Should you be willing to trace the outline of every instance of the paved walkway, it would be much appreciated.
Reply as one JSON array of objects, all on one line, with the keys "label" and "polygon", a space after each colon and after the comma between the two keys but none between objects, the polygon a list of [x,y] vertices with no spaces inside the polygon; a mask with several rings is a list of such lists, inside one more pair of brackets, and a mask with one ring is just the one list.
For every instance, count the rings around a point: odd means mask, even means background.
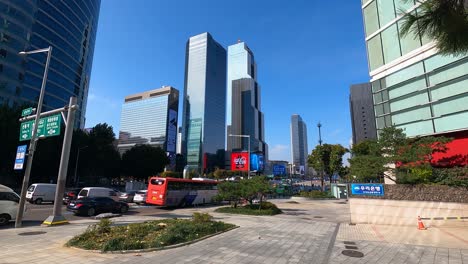
[{"label": "paved walkway", "polygon": [[[195,211],[211,212],[216,219],[236,224],[241,227],[188,246],[167,250],[137,254],[102,254],[67,248],[62,245],[75,235],[81,233],[93,221],[87,220],[74,221],[71,225],[56,227],[30,227],[17,230],[13,229],[0,230],[0,264],[21,263],[136,263],[256,263],[409,263],[468,263],[468,250],[463,248],[429,247],[417,245],[406,245],[402,242],[391,242],[391,231],[380,230],[386,240],[376,239],[369,230],[373,230],[371,226],[349,226],[346,221],[348,209],[347,205],[333,201],[320,201],[293,203],[277,200],[276,202],[286,213],[271,217],[264,216],[258,217],[212,213],[213,208],[203,208],[179,209],[167,213],[164,217],[188,217]],[[345,248],[344,241],[355,242],[358,251],[364,253],[364,258],[351,258],[340,254]],[[138,222],[158,218],[152,217],[125,216],[112,220],[121,223]],[[31,236],[22,236],[18,234],[30,231],[42,231],[47,233]],[[441,240],[445,241],[446,236],[441,236]]]}]

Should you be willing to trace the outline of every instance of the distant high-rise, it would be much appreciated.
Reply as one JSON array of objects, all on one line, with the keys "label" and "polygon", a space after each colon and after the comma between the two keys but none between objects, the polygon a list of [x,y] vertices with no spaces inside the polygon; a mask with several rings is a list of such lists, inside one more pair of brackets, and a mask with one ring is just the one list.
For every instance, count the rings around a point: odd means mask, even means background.
[{"label": "distant high-rise", "polygon": [[351,86],[350,91],[350,107],[352,127],[353,139],[353,145],[365,140],[377,138],[377,132],[375,122],[374,108],[373,101],[372,92],[370,83],[365,83],[361,84],[356,84]]},{"label": "distant high-rise", "polygon": [[294,173],[303,175],[307,173],[308,168],[307,163],[308,156],[307,129],[306,125],[298,114],[291,115],[291,151],[292,159],[291,161],[293,168]]},{"label": "distant high-rise", "polygon": [[257,66],[252,52],[243,41],[228,47],[227,102],[227,148],[226,165],[230,166],[230,152],[238,150],[247,150],[249,146],[248,138],[234,137],[229,136],[230,134],[235,135],[250,135],[250,152],[266,155],[266,144],[264,138],[264,116],[261,110],[261,96],[260,87],[257,82]]},{"label": "distant high-rise", "polygon": [[170,155],[175,157],[177,140],[177,129],[179,94],[178,90],[169,86],[161,88],[127,96],[122,108],[118,148],[119,152],[123,153],[138,144],[148,144],[156,147],[160,147]]},{"label": "distant high-rise", "polygon": [[184,105],[182,135],[182,143],[183,147],[182,151],[187,163],[192,169],[196,169],[200,172],[212,171],[216,167],[224,167],[225,130],[226,96],[226,50],[218,43],[213,38],[209,33],[203,33],[189,38],[186,49],[185,87],[184,92]]},{"label": "distant high-rise", "polygon": [[99,14],[101,0],[52,1],[0,0],[0,104],[15,105],[37,105],[46,59],[46,54],[32,54],[24,57],[18,54],[19,52],[46,48],[49,46],[53,47],[44,99],[44,111],[62,107],[68,104],[71,96],[77,97],[79,108],[75,119],[76,127],[84,128],[85,116],[88,93]]}]

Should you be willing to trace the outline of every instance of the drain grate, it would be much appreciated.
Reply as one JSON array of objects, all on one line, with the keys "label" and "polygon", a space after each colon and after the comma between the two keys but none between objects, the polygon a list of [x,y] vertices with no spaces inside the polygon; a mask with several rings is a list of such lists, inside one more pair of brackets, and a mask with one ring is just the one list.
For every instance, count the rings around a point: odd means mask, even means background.
[{"label": "drain grate", "polygon": [[362,258],[364,255],[363,253],[355,250],[344,250],[343,249],[342,254],[346,256],[358,258]]},{"label": "drain grate", "polygon": [[355,246],[346,245],[345,247],[346,249],[350,249],[357,250],[358,248],[359,247]]},{"label": "drain grate", "polygon": [[357,224],[353,223],[349,223],[350,226],[355,226]]},{"label": "drain grate", "polygon": [[356,245],[356,243],[351,241],[344,241],[343,243],[346,245]]},{"label": "drain grate", "polygon": [[313,220],[310,218],[303,217],[300,219],[307,220]]},{"label": "drain grate", "polygon": [[323,218],[325,217],[319,216],[315,216],[312,218]]},{"label": "drain grate", "polygon": [[44,234],[47,232],[41,231],[36,231],[32,232],[27,232],[19,233],[17,234],[21,236],[25,236],[38,235]]}]

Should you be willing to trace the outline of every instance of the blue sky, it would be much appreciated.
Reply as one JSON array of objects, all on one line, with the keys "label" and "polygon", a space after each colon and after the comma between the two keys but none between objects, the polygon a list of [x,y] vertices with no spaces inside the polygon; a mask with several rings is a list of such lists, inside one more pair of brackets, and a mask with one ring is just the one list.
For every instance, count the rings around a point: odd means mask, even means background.
[{"label": "blue sky", "polygon": [[361,11],[359,1],[263,0],[243,0],[231,1],[209,0],[102,0],[88,101],[86,128],[105,122],[113,126],[116,136],[119,130],[121,106],[126,95],[169,85],[179,89],[183,95],[186,40],[191,36],[207,31],[226,48],[240,39],[246,42],[255,55],[258,66],[258,81],[262,88],[262,110],[265,114],[265,136],[270,149],[270,159],[290,160],[290,116],[296,113],[301,115],[308,127],[309,153],[318,142],[317,122],[322,122],[322,138],[325,143],[339,143],[348,147],[352,134],[349,107],[349,85],[369,81]]}]

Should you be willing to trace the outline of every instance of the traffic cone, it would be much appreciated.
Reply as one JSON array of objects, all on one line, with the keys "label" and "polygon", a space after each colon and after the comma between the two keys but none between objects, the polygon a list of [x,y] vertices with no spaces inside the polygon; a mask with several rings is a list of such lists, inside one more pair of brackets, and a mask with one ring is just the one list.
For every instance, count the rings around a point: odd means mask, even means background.
[{"label": "traffic cone", "polygon": [[418,218],[418,230],[426,230],[426,228],[423,223],[419,215]]}]

